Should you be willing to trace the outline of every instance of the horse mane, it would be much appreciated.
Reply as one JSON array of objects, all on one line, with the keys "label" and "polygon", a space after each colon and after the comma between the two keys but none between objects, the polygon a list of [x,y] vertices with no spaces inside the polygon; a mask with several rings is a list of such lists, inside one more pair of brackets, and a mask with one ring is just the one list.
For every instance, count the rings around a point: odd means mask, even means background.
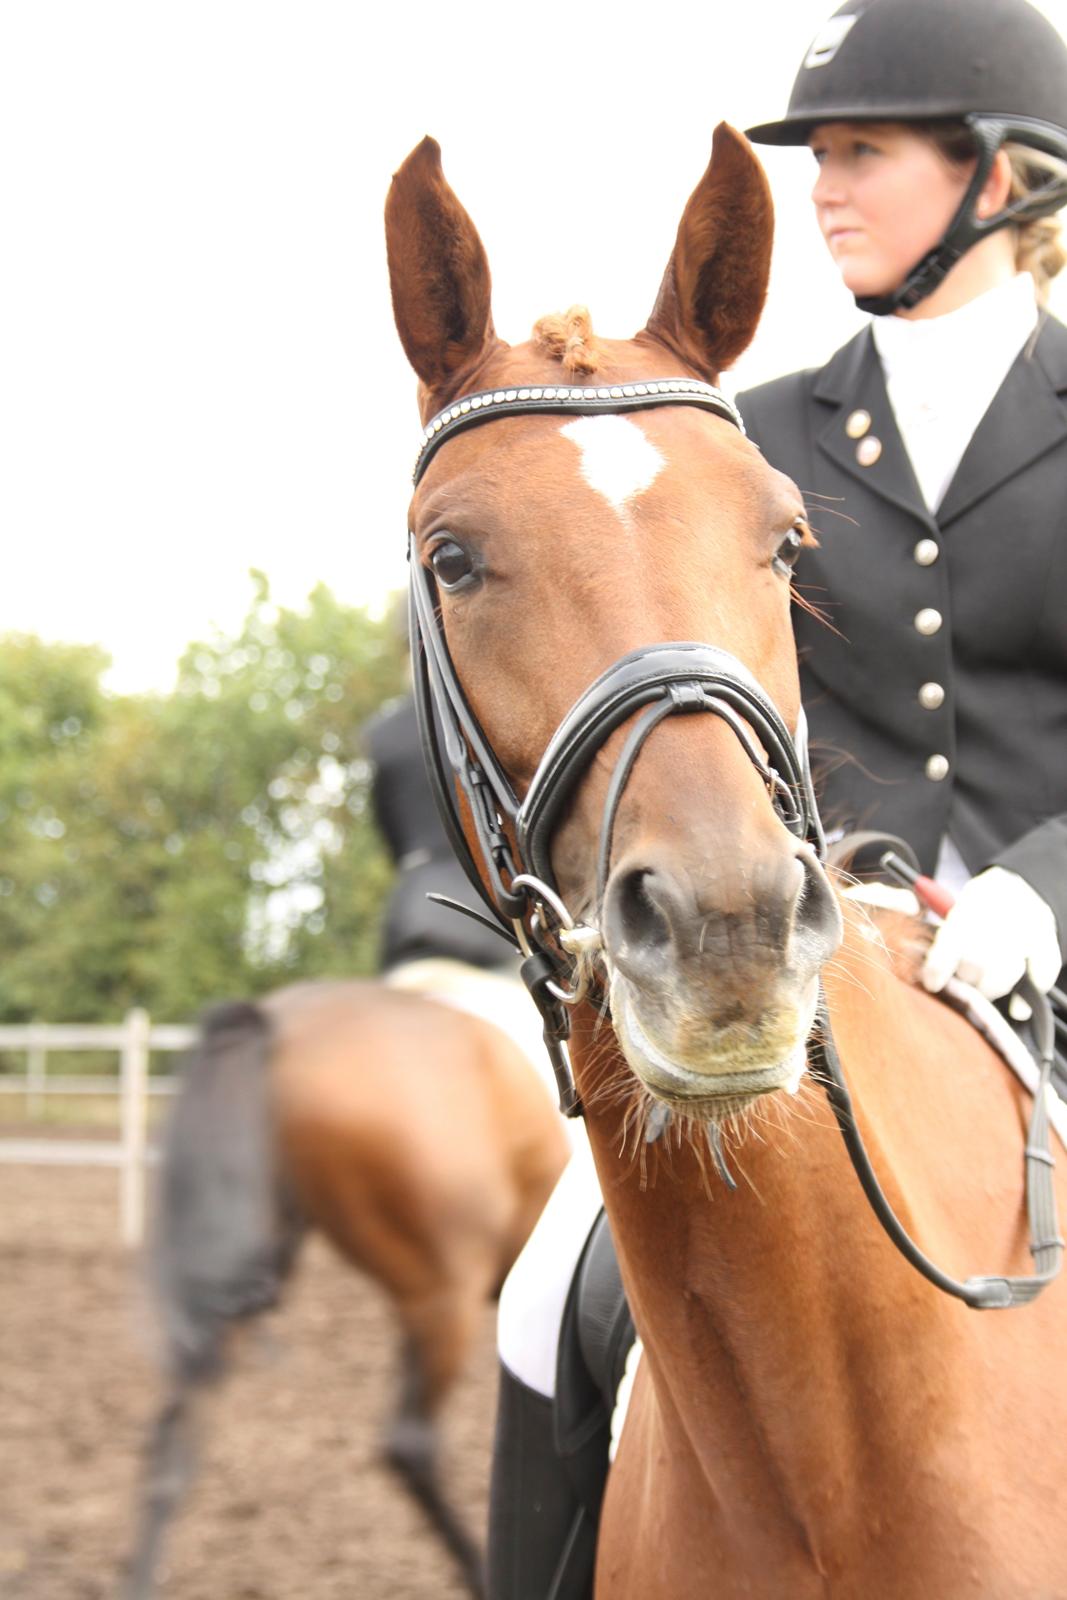
[{"label": "horse mane", "polygon": [[573,376],[590,376],[599,369],[600,349],[593,331],[590,313],[586,307],[575,304],[564,313],[554,313],[543,317],[535,324],[532,335],[535,346],[542,353],[561,362],[566,373]]}]

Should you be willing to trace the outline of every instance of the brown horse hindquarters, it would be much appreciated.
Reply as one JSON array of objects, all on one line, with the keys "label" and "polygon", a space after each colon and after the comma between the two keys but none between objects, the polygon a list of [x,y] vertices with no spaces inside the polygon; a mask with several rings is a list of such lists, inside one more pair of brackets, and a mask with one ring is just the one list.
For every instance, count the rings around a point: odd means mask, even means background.
[{"label": "brown horse hindquarters", "polygon": [[[1067,1593],[1067,1362],[1052,1356],[1063,1327],[1062,1282],[1021,1311],[978,1313],[940,1294],[899,1257],[869,1211],[825,1102],[812,1086],[756,1123],[730,1158],[740,1185],[731,1195],[713,1175],[708,1196],[691,1154],[660,1160],[648,1190],[620,1174],[613,1118],[592,1114],[590,1129],[645,1357],[609,1486],[602,1527],[598,1598],[839,1596],[857,1599],[1021,1600]],[[835,1030],[868,1148],[898,1214],[930,1255],[955,1274],[1029,1270],[1021,1192],[1026,1095],[988,1047],[945,1006],[894,978],[853,915],[843,959],[827,979]],[[1048,1375],[1035,1400],[1034,1372]]]},{"label": "brown horse hindquarters", "polygon": [[399,1304],[413,1307],[459,1290],[476,1305],[495,1292],[541,1209],[569,1154],[559,1115],[518,1047],[494,1026],[452,1007],[375,984],[344,983],[282,990],[267,1003],[277,1036],[272,1066],[273,1101],[282,1165],[302,1211],[352,1263],[373,1275]]},{"label": "brown horse hindquarters", "polygon": [[[219,1007],[207,1017],[186,1070],[166,1141],[153,1257],[173,1382],[149,1439],[136,1538],[129,1565],[128,1600],[150,1600],[165,1533],[193,1469],[194,1416],[206,1382],[222,1373],[233,1327],[277,1302],[304,1228],[315,1227],[351,1262],[376,1279],[391,1301],[404,1336],[398,1398],[385,1429],[383,1456],[427,1514],[475,1597],[484,1595],[481,1550],[451,1505],[438,1465],[438,1414],[483,1322],[486,1304],[520,1248],[569,1154],[560,1119],[534,1069],[504,1032],[479,1018],[375,982],[295,985],[256,1002]],[[355,1393],[337,1403],[365,1404]]]}]

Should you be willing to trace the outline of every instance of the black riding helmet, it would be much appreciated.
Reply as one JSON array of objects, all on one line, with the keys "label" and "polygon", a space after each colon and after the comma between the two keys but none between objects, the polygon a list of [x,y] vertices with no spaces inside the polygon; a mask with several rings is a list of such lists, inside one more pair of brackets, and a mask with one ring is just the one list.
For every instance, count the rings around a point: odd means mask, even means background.
[{"label": "black riding helmet", "polygon": [[1024,0],[846,0],[813,40],[795,81],[785,118],[746,130],[752,142],[776,145],[804,145],[815,127],[826,122],[906,122],[942,120],[965,125],[972,134],[978,159],[975,174],[945,235],[891,295],[856,298],[860,308],[878,315],[913,306],[935,290],[959,257],[976,242],[1012,222],[1024,222],[1053,213],[1067,203],[1067,181],[1050,174],[1040,189],[988,219],[978,219],[973,209],[999,149],[1009,140],[1067,161],[1067,45],[1050,22]]}]

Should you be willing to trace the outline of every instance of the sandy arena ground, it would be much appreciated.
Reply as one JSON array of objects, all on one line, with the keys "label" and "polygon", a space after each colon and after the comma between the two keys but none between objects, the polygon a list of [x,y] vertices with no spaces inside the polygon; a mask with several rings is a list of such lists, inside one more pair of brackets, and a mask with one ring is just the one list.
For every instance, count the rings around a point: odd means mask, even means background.
[{"label": "sandy arena ground", "polygon": [[[376,1287],[341,1265],[318,1239],[311,1239],[282,1310],[263,1319],[205,1418],[201,1470],[167,1550],[160,1600],[445,1600],[465,1593],[420,1515],[376,1458],[378,1428],[391,1403],[396,1350],[389,1310]],[[128,1544],[141,1447],[158,1395],[151,1313],[133,1260],[117,1244],[117,1174],[106,1170],[0,1166],[0,1596],[8,1600],[114,1600]],[[483,1529],[495,1384],[492,1311],[488,1309],[472,1371],[451,1400],[446,1423],[446,1461],[455,1502]]]}]

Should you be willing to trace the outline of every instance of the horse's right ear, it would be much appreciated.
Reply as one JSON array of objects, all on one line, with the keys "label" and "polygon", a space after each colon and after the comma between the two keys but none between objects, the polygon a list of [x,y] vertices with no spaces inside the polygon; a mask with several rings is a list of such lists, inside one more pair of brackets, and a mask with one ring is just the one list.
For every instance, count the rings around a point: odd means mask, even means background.
[{"label": "horse's right ear", "polygon": [[386,237],[395,321],[403,347],[425,390],[421,397],[424,417],[445,402],[490,349],[499,344],[492,325],[490,276],[485,251],[474,225],[444,177],[438,143],[428,136],[414,149],[393,178],[386,205]]},{"label": "horse's right ear", "polygon": [[715,130],[711,162],[685,209],[647,332],[713,380],[735,361],[753,338],[766,295],[773,237],[773,208],[767,179],[748,142],[727,124],[721,122]]}]

